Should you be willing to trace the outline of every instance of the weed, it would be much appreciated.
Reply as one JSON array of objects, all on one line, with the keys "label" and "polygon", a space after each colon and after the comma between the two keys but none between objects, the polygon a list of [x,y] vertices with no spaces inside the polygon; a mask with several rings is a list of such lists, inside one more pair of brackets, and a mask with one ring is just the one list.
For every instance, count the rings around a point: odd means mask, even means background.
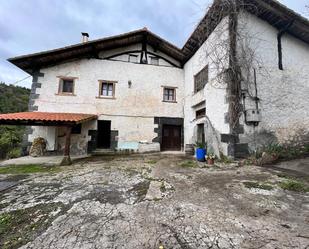
[{"label": "weed", "polygon": [[254,188],[266,190],[272,190],[274,187],[268,184],[255,182],[244,182],[243,185],[244,183],[245,187],[250,188],[248,189]]},{"label": "weed", "polygon": [[29,164],[29,165],[17,165],[2,167],[0,169],[0,174],[27,174],[45,172],[58,172],[60,171],[60,167],[56,166],[46,166],[33,164]]},{"label": "weed", "polygon": [[164,182],[161,182],[160,190],[162,193],[166,192],[166,188]]},{"label": "weed", "polygon": [[145,162],[148,164],[156,164],[158,162],[155,160],[150,160]]},{"label": "weed", "polygon": [[279,183],[279,185],[282,189],[291,191],[300,192],[309,192],[309,187],[305,187],[307,186],[302,182],[296,180],[292,180],[290,179]]},{"label": "weed", "polygon": [[259,158],[261,157],[263,152],[265,152],[271,155],[277,155],[279,159],[284,160],[296,159],[305,155],[308,154],[309,150],[309,146],[308,144],[303,146],[290,146],[286,145],[286,146],[280,144],[276,144],[272,143],[260,149],[256,152],[256,157]]},{"label": "weed", "polygon": [[18,248],[24,244],[30,241],[45,230],[49,226],[51,222],[55,217],[50,217],[49,214],[59,208],[59,204],[41,204],[34,207],[29,208],[25,209],[17,210],[6,213],[2,213],[0,216],[0,248],[5,249],[13,249]]},{"label": "weed", "polygon": [[187,160],[180,163],[181,168],[182,167],[189,168],[193,168],[197,167],[197,163],[195,161],[189,160]]},{"label": "weed", "polygon": [[0,234],[4,232],[6,229],[7,231],[7,229],[11,222],[12,218],[13,217],[9,214],[6,213],[2,214],[0,216]]},{"label": "weed", "polygon": [[223,163],[228,164],[232,163],[234,161],[232,159],[226,156],[221,152],[220,153],[220,158],[219,162]]}]

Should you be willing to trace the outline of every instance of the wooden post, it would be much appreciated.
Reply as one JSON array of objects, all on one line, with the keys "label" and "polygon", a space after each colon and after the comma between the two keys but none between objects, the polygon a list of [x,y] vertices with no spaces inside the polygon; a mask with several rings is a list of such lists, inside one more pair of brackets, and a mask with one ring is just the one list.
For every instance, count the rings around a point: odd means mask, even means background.
[{"label": "wooden post", "polygon": [[72,164],[70,156],[70,150],[71,134],[71,128],[72,127],[68,126],[66,128],[65,140],[64,155],[64,156],[60,165],[70,165]]}]

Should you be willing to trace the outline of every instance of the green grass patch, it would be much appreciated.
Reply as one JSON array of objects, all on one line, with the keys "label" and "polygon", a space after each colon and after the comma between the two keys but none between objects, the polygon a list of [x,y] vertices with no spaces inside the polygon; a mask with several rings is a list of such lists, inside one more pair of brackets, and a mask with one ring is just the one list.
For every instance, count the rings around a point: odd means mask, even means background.
[{"label": "green grass patch", "polygon": [[32,164],[28,164],[30,165],[16,165],[12,166],[0,167],[0,174],[27,174],[45,172],[58,172],[60,171],[60,167],[58,166],[47,166]]},{"label": "green grass patch", "polygon": [[156,164],[158,162],[155,160],[149,160],[145,162],[148,164]]},{"label": "green grass patch", "polygon": [[282,173],[278,173],[277,176],[281,178],[292,179],[291,177],[286,174]]},{"label": "green grass patch", "polygon": [[263,183],[253,182],[245,182],[243,183],[245,187],[250,189],[253,188],[261,189],[266,190],[272,190],[274,187],[271,185]]},{"label": "green grass patch", "polygon": [[184,161],[179,164],[181,167],[188,168],[193,168],[197,167],[197,163],[195,161],[191,160],[188,160]]},{"label": "green grass patch", "polygon": [[309,192],[309,187],[307,187],[304,183],[300,181],[294,180],[288,179],[290,180],[286,180],[279,183],[279,185],[282,189],[291,191],[300,192]]}]

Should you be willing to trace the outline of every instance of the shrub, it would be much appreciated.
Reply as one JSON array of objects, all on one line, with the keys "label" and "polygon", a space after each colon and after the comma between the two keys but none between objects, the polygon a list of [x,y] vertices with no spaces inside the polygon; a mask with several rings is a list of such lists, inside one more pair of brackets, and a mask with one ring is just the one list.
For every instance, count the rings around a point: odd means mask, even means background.
[{"label": "shrub", "polygon": [[17,147],[12,149],[7,153],[7,157],[8,159],[17,158],[21,156],[21,149]]},{"label": "shrub", "polygon": [[0,128],[0,158],[6,158],[7,154],[8,153],[13,149],[17,147],[20,147],[20,144],[22,140],[22,136],[24,131],[24,127],[7,126],[3,126],[1,127]]},{"label": "shrub", "polygon": [[264,153],[265,153],[270,156],[275,160],[272,161],[281,160],[288,160],[295,159],[308,155],[309,151],[309,146],[308,144],[303,146],[294,146],[284,145],[272,143],[270,144],[265,146],[257,150],[255,153],[251,154],[251,157],[255,157],[255,159],[261,159],[263,154]]}]

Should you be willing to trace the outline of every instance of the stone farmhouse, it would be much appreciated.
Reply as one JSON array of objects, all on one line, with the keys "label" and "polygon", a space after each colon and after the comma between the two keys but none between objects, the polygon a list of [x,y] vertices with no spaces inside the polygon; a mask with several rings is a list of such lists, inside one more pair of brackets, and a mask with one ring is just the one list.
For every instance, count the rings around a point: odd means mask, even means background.
[{"label": "stone farmhouse", "polygon": [[0,124],[28,125],[25,147],[29,147],[35,137],[44,137],[47,142],[47,149],[50,153],[81,154],[91,153],[99,149],[142,152],[170,150],[186,150],[197,142],[206,141],[209,149],[218,155],[222,154],[233,157],[241,157],[268,143],[300,144],[309,142],[309,21],[276,1],[272,0],[215,0],[182,48],[177,47],[145,28],[128,33],[96,40],[88,40],[89,35],[84,33],[80,44],[7,59],[12,63],[33,76],[33,80],[29,105],[29,112],[0,115]]}]

